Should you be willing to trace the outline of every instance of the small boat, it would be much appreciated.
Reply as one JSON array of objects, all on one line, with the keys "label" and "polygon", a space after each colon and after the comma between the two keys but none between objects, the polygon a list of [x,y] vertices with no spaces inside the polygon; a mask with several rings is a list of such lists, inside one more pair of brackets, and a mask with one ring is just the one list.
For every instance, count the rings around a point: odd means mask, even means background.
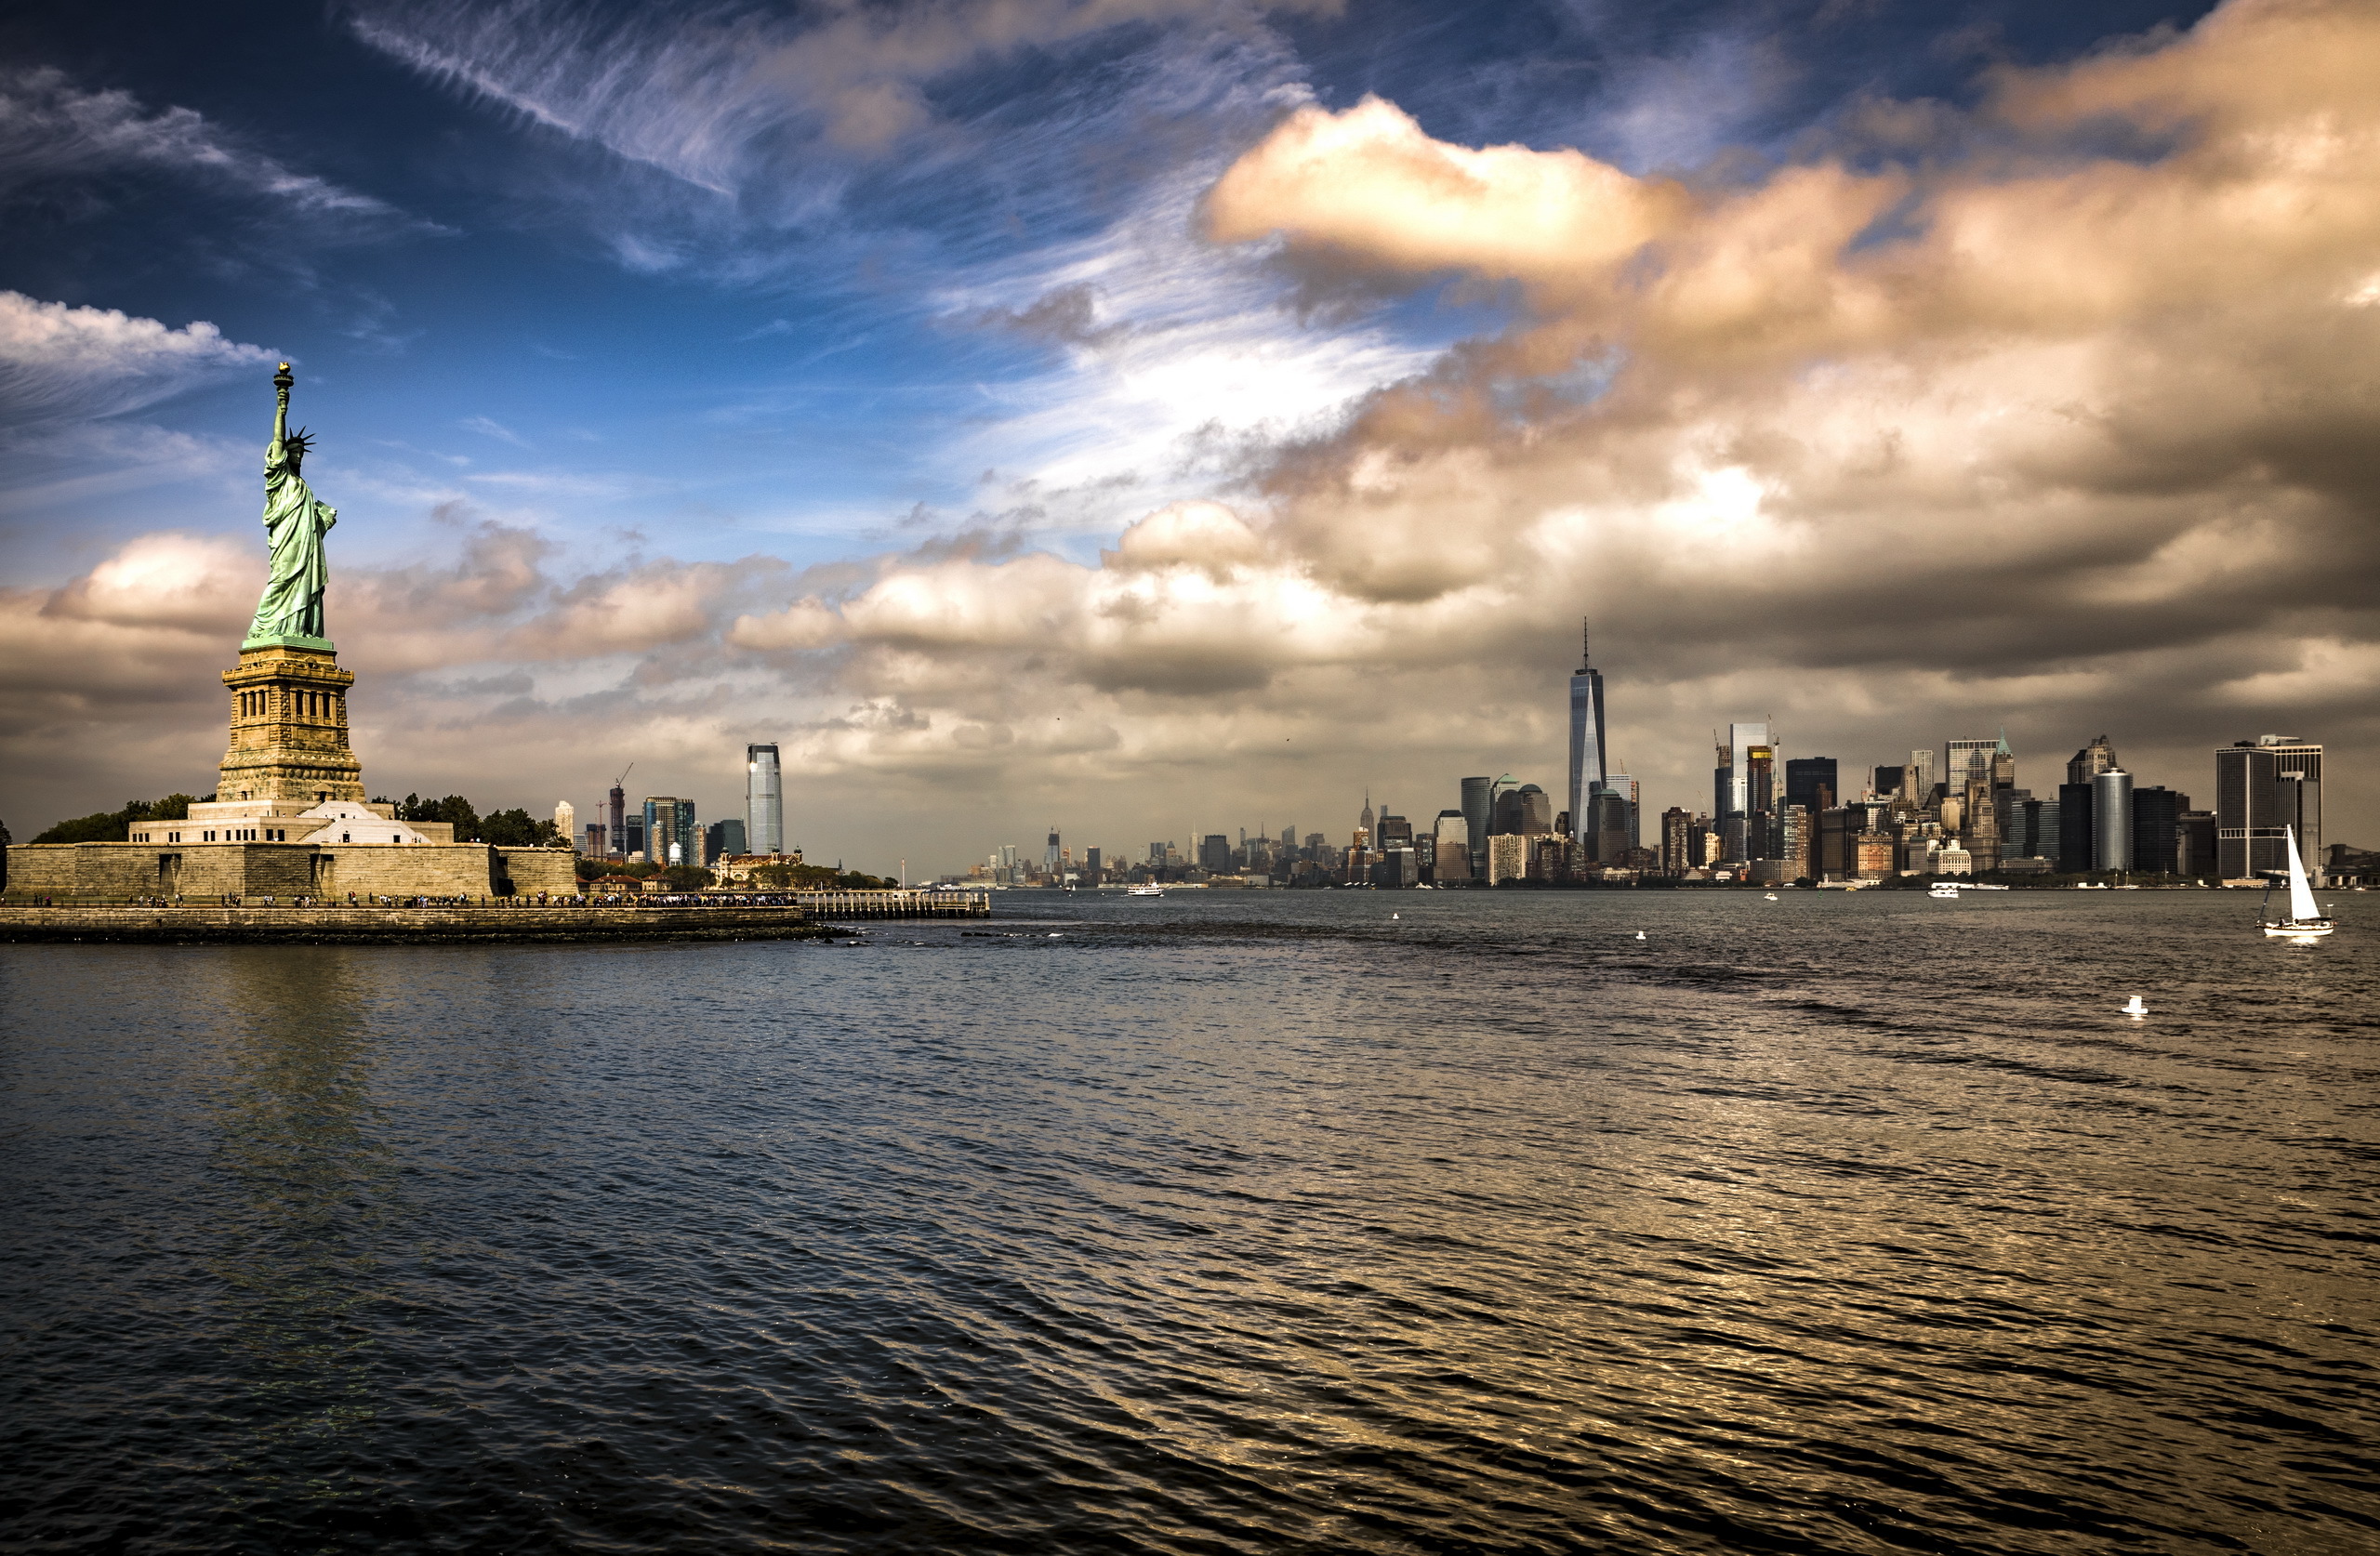
[{"label": "small boat", "polygon": [[1641,930],[1635,932],[1634,938],[1639,941],[1644,941],[1647,938],[1645,931]]},{"label": "small boat", "polygon": [[1774,902],[1779,900],[1775,892],[1765,893],[1764,901]]},{"label": "small boat", "polygon": [[1128,888],[1128,895],[1139,897],[1160,897],[1164,895],[1164,887],[1157,885],[1134,885]]},{"label": "small boat", "polygon": [[2323,915],[2313,895],[2304,864],[2294,836],[2294,827],[2283,828],[2287,858],[2288,917],[2276,921],[2266,916],[2273,885],[2268,881],[2265,905],[2260,907],[2260,925],[2266,937],[2307,941],[2333,933],[2334,927],[2333,920]]},{"label": "small boat", "polygon": [[1935,900],[1956,901],[1960,895],[1960,889],[1956,884],[1947,881],[1937,881],[1930,889],[1928,896]]},{"label": "small boat", "polygon": [[2139,994],[2134,994],[2130,998],[2126,1006],[2122,1008],[2122,1013],[2136,1018],[2143,1017],[2149,1012],[2143,998]]}]

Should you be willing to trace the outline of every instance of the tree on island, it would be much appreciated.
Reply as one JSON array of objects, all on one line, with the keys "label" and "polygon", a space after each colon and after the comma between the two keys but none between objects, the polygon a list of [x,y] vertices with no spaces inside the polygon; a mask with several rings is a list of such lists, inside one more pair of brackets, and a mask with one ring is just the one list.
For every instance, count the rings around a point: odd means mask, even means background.
[{"label": "tree on island", "polygon": [[131,826],[139,823],[186,820],[191,804],[212,801],[214,795],[197,797],[177,792],[153,801],[128,801],[123,809],[60,822],[31,839],[35,844],[127,841]]},{"label": "tree on island", "polygon": [[474,842],[501,847],[550,847],[564,842],[551,820],[536,818],[520,807],[482,816],[469,800],[459,795],[450,795],[441,799],[425,800],[411,792],[401,801],[393,802],[397,820],[412,823],[449,824],[454,827],[453,837],[458,843]]}]

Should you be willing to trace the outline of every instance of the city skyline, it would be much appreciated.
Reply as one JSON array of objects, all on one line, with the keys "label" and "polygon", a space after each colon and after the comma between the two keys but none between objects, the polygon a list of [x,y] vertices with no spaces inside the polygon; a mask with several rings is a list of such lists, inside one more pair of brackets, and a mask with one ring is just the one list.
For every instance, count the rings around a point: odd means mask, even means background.
[{"label": "city skyline", "polygon": [[0,165],[0,814],[18,834],[137,795],[203,788],[219,720],[201,664],[224,668],[263,577],[253,496],[268,374],[296,363],[316,487],[339,511],[324,608],[349,669],[353,749],[391,787],[589,818],[629,756],[707,819],[742,812],[747,744],[780,746],[789,842],[872,866],[976,856],[985,816],[1129,840],[1156,814],[1330,814],[1352,780],[1413,798],[1508,771],[1568,803],[1563,681],[1584,615],[1606,687],[1605,765],[1637,781],[1639,829],[1708,784],[1701,731],[1769,719],[1795,751],[1882,766],[1922,730],[2048,751],[2104,730],[2143,771],[2198,785],[2205,751],[2274,731],[2326,743],[2326,836],[2380,838],[2380,556],[2374,535],[2380,220],[2356,137],[2379,131],[2380,17],[2347,4],[1886,8],[1202,6],[885,6],[863,30],[756,10],[740,60],[689,7],[594,16],[375,0],[304,22],[137,6],[46,11],[12,21]]}]

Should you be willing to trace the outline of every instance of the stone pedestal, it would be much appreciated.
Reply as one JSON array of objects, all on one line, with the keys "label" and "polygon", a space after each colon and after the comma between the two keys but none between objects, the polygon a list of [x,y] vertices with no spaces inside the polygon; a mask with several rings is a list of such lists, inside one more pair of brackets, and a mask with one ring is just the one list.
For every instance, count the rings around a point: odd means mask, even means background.
[{"label": "stone pedestal", "polygon": [[231,698],[230,745],[219,770],[217,802],[302,811],[328,800],[364,800],[360,763],[349,745],[346,694],[355,677],[338,666],[332,645],[317,639],[244,644],[238,667],[221,674]]}]

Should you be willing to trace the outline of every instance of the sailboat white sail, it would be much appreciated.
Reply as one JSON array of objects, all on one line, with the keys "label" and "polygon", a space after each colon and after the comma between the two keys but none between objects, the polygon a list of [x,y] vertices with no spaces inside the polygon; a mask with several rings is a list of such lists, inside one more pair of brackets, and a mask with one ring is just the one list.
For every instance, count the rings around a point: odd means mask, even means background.
[{"label": "sailboat white sail", "polygon": [[2277,923],[2267,919],[2261,924],[2266,936],[2308,939],[2332,933],[2335,925],[2322,915],[2314,896],[2294,834],[2294,827],[2285,827],[2289,907],[2288,917]]}]

